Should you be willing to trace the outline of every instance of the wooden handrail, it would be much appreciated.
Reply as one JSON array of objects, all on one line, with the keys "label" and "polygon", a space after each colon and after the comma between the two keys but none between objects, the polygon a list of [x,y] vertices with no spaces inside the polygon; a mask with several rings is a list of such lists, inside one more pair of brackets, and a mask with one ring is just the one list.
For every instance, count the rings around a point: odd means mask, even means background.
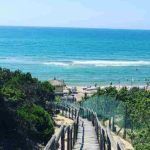
[{"label": "wooden handrail", "polygon": [[63,124],[60,128],[59,132],[55,139],[56,144],[58,141],[59,143],[59,140],[61,136],[64,131],[65,126]]},{"label": "wooden handrail", "polygon": [[[113,149],[118,150],[125,150],[125,149],[122,143],[119,139],[116,142],[112,135],[110,129],[108,125],[108,127],[104,127],[101,123],[98,118],[97,113],[92,110],[84,108],[85,107],[80,107],[81,111],[83,111],[83,117],[85,117],[90,120],[91,120],[94,126],[95,126],[95,130],[99,144],[100,144],[100,149],[105,150],[107,146],[107,149],[109,150]],[[84,115],[87,114],[87,116]]]},{"label": "wooden handrail", "polygon": [[[44,149],[45,150],[51,150],[51,147],[53,147],[52,150],[57,150],[59,145],[58,143],[61,138],[62,142],[61,140],[61,147],[60,145],[61,150],[64,150],[65,146],[64,142],[65,134],[67,134],[67,150],[72,150],[73,147],[77,139],[78,126],[79,120],[79,114],[84,117],[91,121],[92,121],[94,128],[95,126],[95,130],[97,137],[98,143],[99,141],[100,149],[103,150],[107,149],[109,150],[113,149],[118,150],[125,150],[125,149],[121,141],[119,140],[116,141],[112,135],[111,131],[108,125],[106,128],[99,120],[97,114],[97,113],[90,109],[87,109],[83,107],[80,107],[79,109],[71,105],[69,105],[65,104],[67,105],[62,105],[58,106],[60,108],[58,109],[62,109],[62,114],[65,110],[67,116],[73,119],[74,120],[74,124],[70,126],[61,126],[60,129],[59,134],[57,135],[52,136],[52,137]],[[84,140],[83,139],[81,146],[81,150],[83,145]],[[55,110],[57,107],[57,105],[56,107],[55,105]],[[82,132],[84,133],[84,131]],[[82,135],[84,136],[84,134]],[[82,138],[84,139],[84,137]]]},{"label": "wooden handrail", "polygon": [[[64,126],[64,125],[61,126],[59,131],[58,134],[54,134],[50,140],[49,140],[44,149],[45,150],[57,150],[59,147],[61,150],[65,150],[65,136],[67,133],[67,150],[72,150],[73,147],[77,139],[78,128],[79,118],[79,112],[77,108],[73,107],[69,107],[57,104],[57,105],[53,103],[54,104],[50,103],[52,104],[50,105],[54,105],[54,109],[57,109],[58,108],[62,110],[62,113],[63,115],[65,110],[66,112],[66,117],[67,115],[67,110],[68,112],[69,118],[73,119],[74,121],[73,125]],[[60,139],[61,141],[59,144]]]},{"label": "wooden handrail", "polygon": [[118,139],[117,144],[117,150],[125,150],[125,148],[123,144],[120,140],[121,139]]},{"label": "wooden handrail", "polygon": [[52,137],[48,142],[44,149],[45,150],[51,150],[53,147],[54,149],[55,150],[55,145],[56,147],[55,143],[56,135],[53,135]]},{"label": "wooden handrail", "polygon": [[113,149],[117,150],[117,144],[113,138],[113,137],[110,130],[109,126],[107,126],[106,132],[107,130],[106,134],[107,133],[106,137],[107,135],[108,145],[109,146],[113,148]]}]

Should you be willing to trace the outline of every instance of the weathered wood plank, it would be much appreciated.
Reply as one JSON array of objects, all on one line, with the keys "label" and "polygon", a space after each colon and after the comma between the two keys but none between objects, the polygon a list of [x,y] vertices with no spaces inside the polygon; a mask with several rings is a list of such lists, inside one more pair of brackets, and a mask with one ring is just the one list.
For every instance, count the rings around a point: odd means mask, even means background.
[{"label": "weathered wood plank", "polygon": [[87,120],[87,119],[80,118],[79,128],[77,141],[74,147],[74,150],[79,150],[81,148],[82,144],[83,128],[81,122],[84,122],[84,137],[83,150],[99,150],[99,145],[96,134],[95,129],[92,124],[92,122]]}]

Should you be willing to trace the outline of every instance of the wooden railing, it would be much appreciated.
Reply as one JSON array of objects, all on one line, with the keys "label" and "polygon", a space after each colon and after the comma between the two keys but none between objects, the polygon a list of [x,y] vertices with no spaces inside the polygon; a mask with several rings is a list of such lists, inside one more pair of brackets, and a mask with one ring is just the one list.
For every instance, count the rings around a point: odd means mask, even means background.
[{"label": "wooden railing", "polygon": [[92,121],[93,126],[95,126],[95,130],[97,137],[98,142],[100,147],[100,150],[125,150],[125,149],[121,141],[119,140],[116,141],[113,137],[110,129],[109,125],[106,127],[103,126],[99,120],[96,113],[93,111],[89,109],[86,109],[82,107],[80,107],[80,115],[85,118],[86,118],[91,121]]},{"label": "wooden railing", "polygon": [[54,134],[50,140],[48,142],[44,149],[45,150],[55,150],[59,149],[64,150],[72,150],[74,145],[75,145],[75,143],[77,139],[78,130],[79,118],[79,113],[78,109],[74,107],[70,107],[58,104],[51,103],[51,108],[56,109],[58,109],[62,111],[62,115],[63,115],[70,118],[74,120],[74,121],[73,125],[64,126],[64,125],[61,126],[58,134]]},{"label": "wooden railing", "polygon": [[[71,118],[74,120],[74,124],[71,126],[66,126],[62,125],[58,134],[53,135],[51,139],[49,141],[44,149],[45,150],[55,150],[59,149],[64,150],[72,150],[75,143],[77,139],[78,128],[79,120],[79,115],[84,118],[86,118],[91,121],[92,121],[93,126],[95,127],[95,131],[97,136],[97,139],[99,144],[100,150],[125,150],[125,149],[121,141],[119,140],[116,141],[113,136],[110,128],[109,125],[106,127],[103,125],[101,123],[98,118],[96,113],[92,110],[81,107],[77,108],[72,105],[68,104],[59,105],[57,104],[53,106],[53,109],[57,109],[61,110],[63,115],[67,117]],[[83,126],[83,130],[81,147],[80,150],[82,150],[84,142],[84,124]],[[66,139],[66,143],[65,141]]]}]

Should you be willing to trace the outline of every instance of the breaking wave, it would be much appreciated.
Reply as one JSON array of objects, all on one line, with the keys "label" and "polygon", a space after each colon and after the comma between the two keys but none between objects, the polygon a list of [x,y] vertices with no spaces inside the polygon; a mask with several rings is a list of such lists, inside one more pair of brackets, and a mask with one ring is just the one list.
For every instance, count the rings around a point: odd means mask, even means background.
[{"label": "breaking wave", "polygon": [[114,61],[110,60],[87,60],[89,61],[85,60],[87,61],[70,61],[72,62],[68,61],[70,62],[62,61],[61,62],[57,61],[48,62],[42,63],[46,65],[51,65],[66,66],[88,66],[103,67],[110,67],[108,66],[112,67],[127,66],[150,66],[150,61],[124,61],[112,60]]},{"label": "breaking wave", "polygon": [[26,59],[16,58],[12,58],[6,57],[8,58],[2,58],[1,56],[0,61],[0,63],[3,64],[3,63],[6,64],[29,64],[30,66],[30,64],[34,65],[32,64],[43,65],[50,65],[66,67],[69,66],[87,66],[104,67],[118,67],[125,66],[123,67],[132,66],[150,66],[150,62],[148,59],[147,61],[143,60],[127,61],[129,60],[86,60],[78,61],[80,60],[66,61],[48,61],[40,60]]}]

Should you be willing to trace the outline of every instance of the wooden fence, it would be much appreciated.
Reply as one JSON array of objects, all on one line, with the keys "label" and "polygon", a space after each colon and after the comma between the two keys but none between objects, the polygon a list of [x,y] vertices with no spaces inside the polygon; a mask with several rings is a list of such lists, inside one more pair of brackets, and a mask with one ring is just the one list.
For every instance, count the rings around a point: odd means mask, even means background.
[{"label": "wooden fence", "polygon": [[44,149],[45,150],[55,150],[59,149],[64,150],[72,150],[75,143],[77,139],[78,130],[79,118],[79,113],[78,109],[74,107],[66,106],[58,104],[53,104],[55,103],[51,104],[50,104],[52,109],[58,110],[57,109],[61,110],[63,115],[70,118],[74,120],[74,121],[73,125],[64,126],[64,125],[61,126],[58,134],[54,134],[50,140],[48,142]]},{"label": "wooden fence", "polygon": [[[74,120],[74,124],[71,126],[66,126],[62,125],[58,134],[53,135],[49,142],[47,144],[44,150],[55,150],[59,149],[63,150],[67,149],[68,150],[72,150],[75,143],[77,139],[78,130],[79,120],[79,115],[84,118],[86,118],[91,121],[92,121],[93,126],[95,127],[95,131],[97,136],[97,139],[99,144],[100,150],[125,150],[125,149],[121,141],[119,140],[116,141],[113,137],[112,134],[110,127],[110,125],[109,125],[106,127],[103,126],[99,120],[96,113],[93,111],[92,110],[83,108],[84,107],[77,108],[72,105],[68,104],[64,104],[60,105],[56,104],[53,104],[53,109],[57,110],[57,109],[61,110],[63,115],[67,117],[71,118]],[[84,141],[84,129],[83,132],[83,139],[82,141],[80,150],[82,150]],[[65,142],[65,137],[67,137],[66,141],[67,143],[66,145]]]},{"label": "wooden fence", "polygon": [[119,140],[117,141],[113,138],[109,125],[106,127],[103,126],[99,120],[96,113],[93,111],[89,109],[86,109],[82,107],[80,107],[80,113],[79,111],[80,115],[84,118],[86,118],[91,121],[92,121],[93,126],[95,127],[95,131],[97,136],[97,138],[100,148],[100,150],[125,150],[125,149],[121,141]]}]

